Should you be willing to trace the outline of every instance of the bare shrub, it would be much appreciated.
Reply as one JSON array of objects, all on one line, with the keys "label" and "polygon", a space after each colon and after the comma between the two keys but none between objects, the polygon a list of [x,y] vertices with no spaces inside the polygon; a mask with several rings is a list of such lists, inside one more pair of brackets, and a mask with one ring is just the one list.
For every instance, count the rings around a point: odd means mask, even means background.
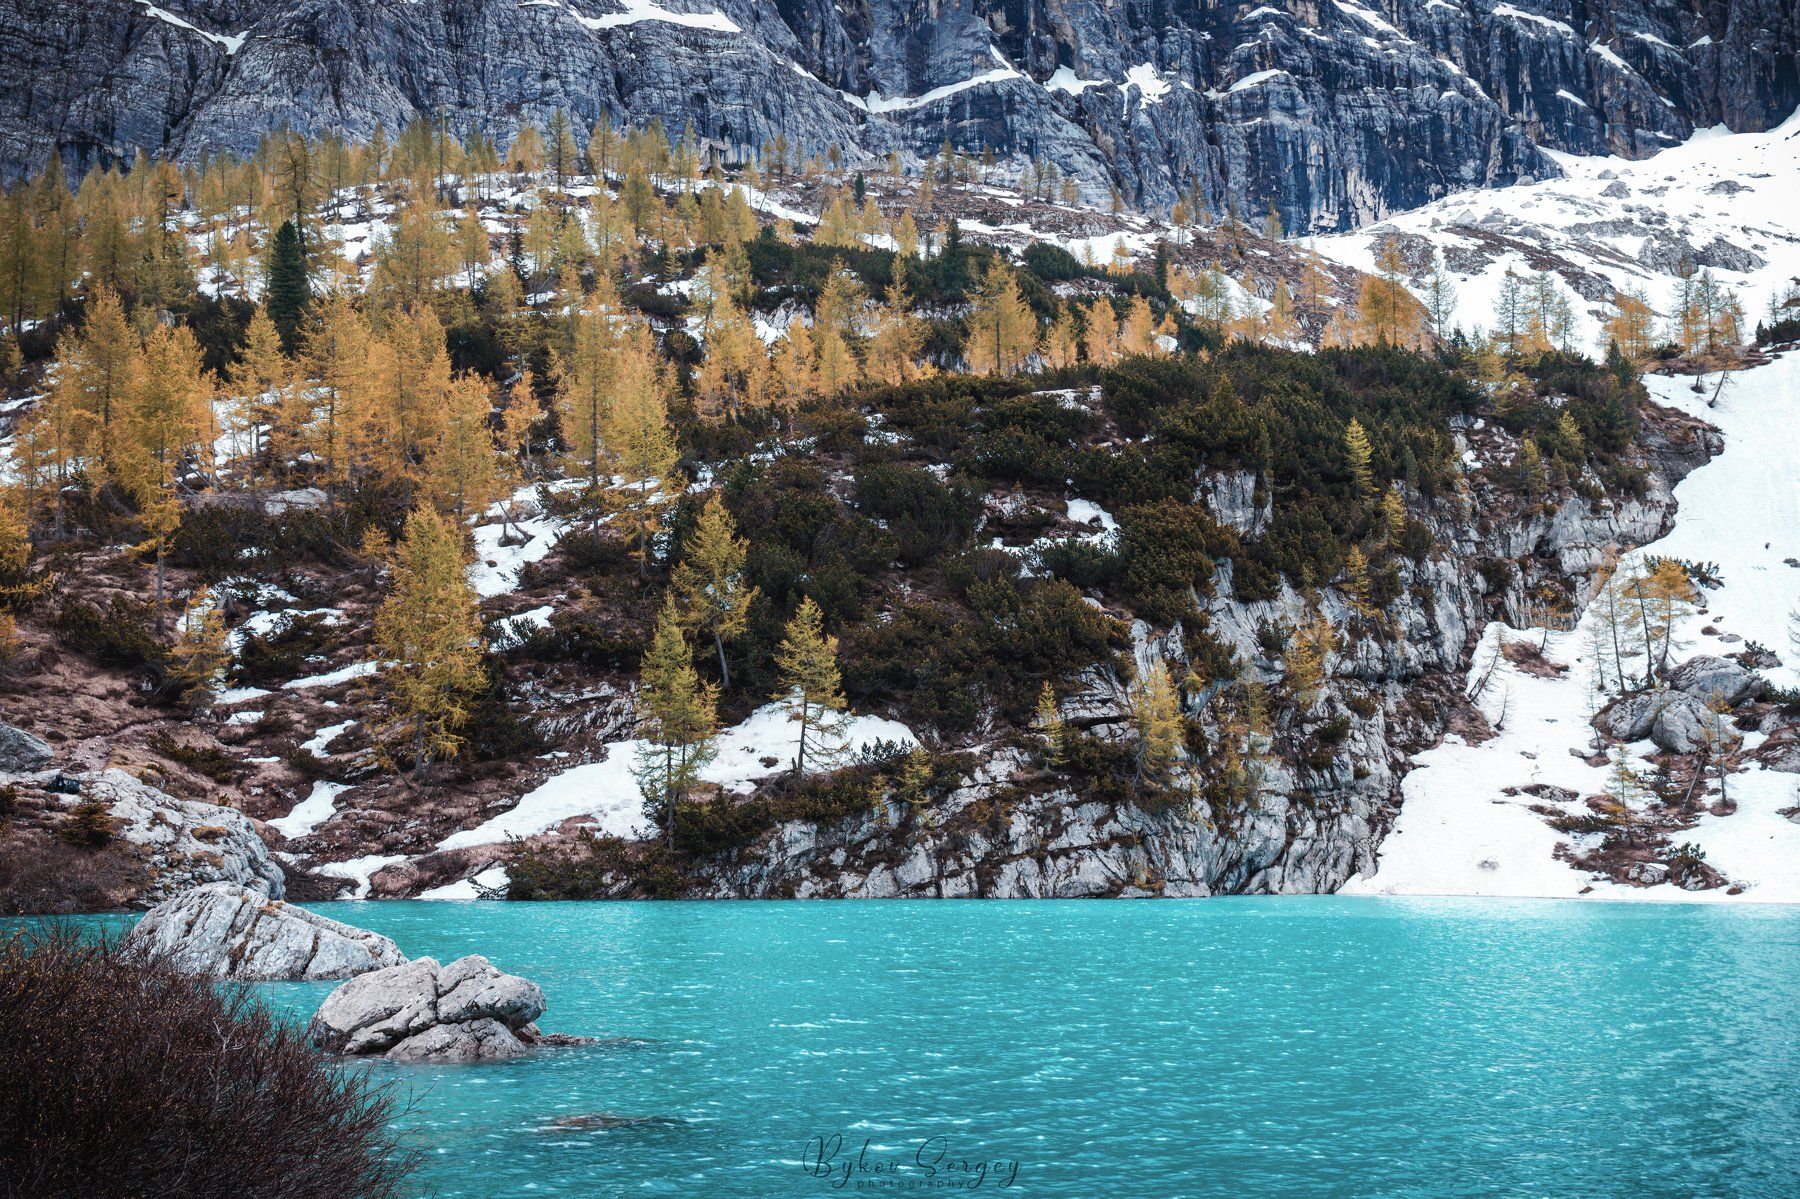
[{"label": "bare shrub", "polygon": [[0,1195],[10,1199],[358,1199],[395,1198],[418,1161],[389,1131],[395,1097],[363,1072],[342,1070],[306,1043],[301,1032],[276,1018],[246,989],[189,978],[162,961],[134,962],[121,954],[118,940],[85,939],[69,929],[16,933],[0,947],[0,1175]]}]

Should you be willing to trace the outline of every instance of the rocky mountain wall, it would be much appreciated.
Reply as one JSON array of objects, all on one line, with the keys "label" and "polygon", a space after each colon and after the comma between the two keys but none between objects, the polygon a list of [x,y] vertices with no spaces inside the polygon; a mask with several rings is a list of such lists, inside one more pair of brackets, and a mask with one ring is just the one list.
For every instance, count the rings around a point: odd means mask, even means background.
[{"label": "rocky mountain wall", "polygon": [[1098,200],[1116,183],[1129,201],[1158,210],[1196,189],[1214,212],[1278,210],[1288,230],[1348,229],[1464,188],[1502,185],[1556,172],[1540,149],[1641,156],[1717,123],[1737,130],[1771,128],[1800,103],[1800,16],[1787,0],[1636,0],[1604,5],[1578,0],[1302,0],[1102,4],[1084,0],[534,0],[94,0],[78,4],[0,0],[0,172],[16,175],[59,151],[74,169],[148,149],[193,158],[215,150],[250,151],[269,129],[337,130],[355,138],[438,112],[460,131],[483,126],[499,137],[562,106],[587,124],[602,116],[685,125],[732,153],[784,136],[807,151],[837,147],[856,163],[890,152],[927,156],[944,141],[1016,165],[1048,157]]},{"label": "rocky mountain wall", "polygon": [[[1246,810],[1224,819],[1196,807],[1155,811],[1069,791],[1020,750],[1002,747],[979,755],[980,764],[923,822],[897,801],[841,825],[786,822],[750,850],[709,866],[701,894],[713,897],[946,897],[1047,898],[1333,892],[1357,872],[1373,873],[1376,852],[1399,809],[1401,777],[1412,754],[1434,743],[1458,720],[1482,720],[1463,697],[1469,653],[1489,619],[1531,624],[1529,605],[1540,584],[1553,580],[1585,604],[1608,546],[1631,547],[1659,538],[1672,523],[1674,484],[1721,448],[1715,431],[1666,409],[1645,414],[1639,446],[1646,479],[1641,495],[1596,501],[1571,493],[1524,505],[1486,488],[1418,508],[1440,548],[1403,568],[1401,598],[1385,612],[1388,636],[1343,636],[1317,703],[1273,728],[1259,796]],[[1232,599],[1227,562],[1215,596],[1203,603],[1209,634],[1222,640],[1266,683],[1280,679],[1281,663],[1259,643],[1262,628],[1307,619],[1307,600],[1286,584],[1275,600],[1248,604]],[[1085,695],[1064,702],[1063,716],[1090,729],[1127,731],[1129,722],[1118,680],[1096,677]],[[1243,475],[1208,478],[1196,493],[1223,523],[1248,529],[1260,518],[1252,480]],[[1152,638],[1140,624],[1136,634],[1139,665],[1159,657],[1179,666],[1186,660],[1180,630]],[[1358,626],[1350,597],[1330,589],[1319,596],[1319,607],[1341,631]],[[1470,426],[1458,438],[1490,455],[1518,449],[1498,429]],[[1497,588],[1483,565],[1511,563],[1511,579]],[[1188,695],[1188,710],[1202,712],[1205,695]]]}]

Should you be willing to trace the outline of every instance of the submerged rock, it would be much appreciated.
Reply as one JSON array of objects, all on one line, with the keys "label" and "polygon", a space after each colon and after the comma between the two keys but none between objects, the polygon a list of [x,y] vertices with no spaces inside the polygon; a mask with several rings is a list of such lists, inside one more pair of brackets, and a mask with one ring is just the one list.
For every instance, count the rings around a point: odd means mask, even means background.
[{"label": "submerged rock", "polygon": [[193,889],[154,907],[130,933],[129,944],[166,955],[179,968],[191,974],[248,981],[341,979],[405,963],[405,957],[390,938],[329,919],[230,882],[218,882]]},{"label": "submerged rock", "polygon": [[588,1039],[539,1032],[534,1022],[548,1006],[540,988],[530,980],[498,970],[480,955],[469,955],[443,966],[426,957],[357,977],[329,994],[308,1028],[308,1038],[327,1051],[360,1056],[381,1056],[397,1062],[467,1062],[501,1060],[519,1056],[536,1047],[591,1043]]}]

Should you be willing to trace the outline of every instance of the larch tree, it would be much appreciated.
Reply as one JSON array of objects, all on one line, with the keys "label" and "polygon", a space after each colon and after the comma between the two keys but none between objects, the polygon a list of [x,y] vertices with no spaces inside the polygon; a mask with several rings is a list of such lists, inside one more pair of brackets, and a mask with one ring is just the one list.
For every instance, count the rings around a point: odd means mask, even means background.
[{"label": "larch tree", "polygon": [[660,513],[681,489],[671,475],[679,454],[668,420],[669,378],[647,325],[637,324],[624,336],[614,362],[614,401],[609,412],[605,433],[622,479],[611,500],[624,518],[639,561],[640,577],[648,578],[653,536],[660,526]]},{"label": "larch tree", "polygon": [[990,264],[977,289],[971,296],[971,308],[965,322],[967,327],[964,355],[973,371],[997,375],[1009,374],[1019,369],[1036,348],[1038,336],[1036,317],[1021,296],[1013,270],[997,256]]},{"label": "larch tree", "polygon": [[140,515],[150,533],[156,561],[156,609],[159,628],[162,618],[168,545],[182,520],[181,486],[183,469],[209,418],[212,389],[202,369],[199,345],[188,328],[157,325],[146,338],[138,369],[134,371],[117,478],[139,504]]},{"label": "larch tree", "polygon": [[1359,494],[1366,499],[1375,494],[1375,481],[1372,470],[1373,449],[1365,430],[1358,419],[1352,418],[1346,429],[1344,444],[1349,475]]},{"label": "larch tree", "polygon": [[139,354],[139,343],[125,319],[123,307],[116,292],[103,285],[95,289],[87,303],[86,318],[69,365],[73,368],[79,419],[91,427],[90,443],[103,469],[110,473],[117,462],[117,420],[129,400]]},{"label": "larch tree", "polygon": [[279,332],[265,307],[257,307],[248,325],[245,344],[237,362],[228,367],[227,380],[231,392],[230,429],[234,449],[243,445],[244,463],[242,474],[245,485],[255,487],[257,470],[264,449],[263,436],[277,423],[285,407],[293,366],[284,354]]},{"label": "larch tree", "polygon": [[775,661],[781,677],[781,689],[774,697],[786,707],[790,719],[800,725],[794,767],[796,777],[804,775],[809,757],[819,765],[833,765],[843,756],[847,714],[837,659],[838,639],[824,633],[822,612],[810,597],[805,597],[787,625]]},{"label": "larch tree", "polygon": [[1137,775],[1139,782],[1160,790],[1173,787],[1183,752],[1184,722],[1176,689],[1166,661],[1159,659],[1132,686],[1129,705],[1136,742]]},{"label": "larch tree", "polygon": [[277,445],[285,457],[305,452],[319,463],[329,511],[335,512],[338,488],[350,478],[352,448],[358,441],[357,431],[368,423],[374,403],[373,336],[348,293],[334,292],[323,301],[303,347],[302,361],[306,374],[318,384],[293,389],[290,416],[283,423],[290,445]]},{"label": "larch tree", "polygon": [[1118,357],[1120,347],[1119,324],[1112,303],[1103,296],[1089,302],[1083,309],[1083,350],[1088,362],[1100,366],[1109,365]]},{"label": "larch tree", "polygon": [[1326,676],[1327,658],[1337,649],[1337,635],[1331,623],[1322,613],[1316,613],[1289,634],[1284,654],[1284,681],[1296,704],[1303,710],[1310,709],[1317,699]]},{"label": "larch tree", "polygon": [[210,588],[200,587],[190,598],[177,625],[175,642],[170,648],[173,675],[181,683],[183,700],[198,708],[209,707],[232,659],[220,603]]},{"label": "larch tree", "polygon": [[759,595],[759,588],[747,583],[744,573],[749,543],[736,535],[735,525],[721,495],[714,493],[702,509],[694,530],[683,546],[682,559],[671,576],[674,592],[680,598],[683,623],[713,640],[724,688],[730,689],[730,674],[726,646],[739,638],[747,627],[750,607]]},{"label": "larch tree", "polygon": [[598,537],[603,480],[610,477],[608,434],[615,397],[619,343],[617,296],[604,284],[589,296],[575,319],[569,351],[557,361],[556,405],[569,468],[578,470],[588,480],[592,533]]},{"label": "larch tree", "polygon": [[717,726],[718,686],[699,679],[673,596],[666,598],[652,640],[640,663],[639,744],[632,770],[649,813],[672,843],[679,807],[698,778],[699,771],[713,758]]},{"label": "larch tree", "polygon": [[488,423],[492,410],[485,381],[475,374],[454,377],[447,392],[444,428],[429,452],[425,465],[427,484],[433,499],[441,511],[459,523],[487,508],[501,494],[503,479],[496,448]]},{"label": "larch tree", "polygon": [[462,732],[484,680],[480,618],[476,598],[466,578],[464,550],[461,533],[428,505],[413,511],[393,555],[391,588],[374,617],[375,645],[383,660],[382,679],[394,713],[396,730],[411,747],[415,775],[424,778],[432,761],[455,756],[463,742]]}]

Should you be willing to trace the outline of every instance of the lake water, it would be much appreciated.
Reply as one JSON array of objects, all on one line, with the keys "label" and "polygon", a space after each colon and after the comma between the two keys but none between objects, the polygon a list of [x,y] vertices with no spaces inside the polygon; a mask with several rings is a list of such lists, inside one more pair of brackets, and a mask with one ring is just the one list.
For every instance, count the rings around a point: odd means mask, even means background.
[{"label": "lake water", "polygon": [[[443,1069],[376,1066],[415,1095],[406,1125],[428,1153],[425,1183],[444,1197],[691,1195],[765,1197],[953,1190],[1068,1199],[1213,1196],[1800,1196],[1800,909],[1320,897],[1157,902],[427,903],[322,904],[317,910],[392,935],[410,956],[479,953],[542,984],[552,1004],[542,1027],[633,1040],[502,1064]],[[269,985],[270,1000],[306,1017],[329,985]]]}]

